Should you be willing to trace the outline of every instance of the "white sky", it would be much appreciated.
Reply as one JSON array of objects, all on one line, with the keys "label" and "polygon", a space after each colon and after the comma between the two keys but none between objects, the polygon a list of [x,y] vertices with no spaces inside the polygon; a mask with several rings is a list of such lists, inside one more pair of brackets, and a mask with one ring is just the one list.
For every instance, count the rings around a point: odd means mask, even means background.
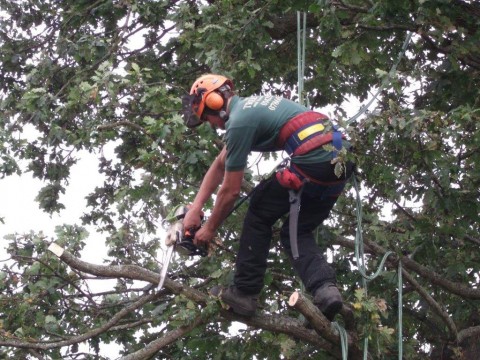
[{"label": "white sky", "polygon": [[[0,180],[0,217],[4,217],[4,224],[0,224],[0,256],[2,260],[6,257],[5,248],[8,244],[3,236],[14,233],[25,234],[31,231],[38,232],[42,231],[46,236],[53,237],[55,227],[64,224],[81,224],[80,218],[85,208],[86,202],[85,197],[104,181],[98,173],[97,164],[97,156],[84,151],[80,153],[81,158],[78,163],[72,166],[66,193],[61,196],[61,202],[65,205],[66,209],[51,216],[41,211],[35,199],[39,191],[45,185],[41,180],[32,178],[31,173],[26,173],[20,176],[14,175]],[[103,241],[95,241],[96,246],[92,253],[98,259],[100,255],[105,254]],[[90,236],[96,235],[90,231]]]}]

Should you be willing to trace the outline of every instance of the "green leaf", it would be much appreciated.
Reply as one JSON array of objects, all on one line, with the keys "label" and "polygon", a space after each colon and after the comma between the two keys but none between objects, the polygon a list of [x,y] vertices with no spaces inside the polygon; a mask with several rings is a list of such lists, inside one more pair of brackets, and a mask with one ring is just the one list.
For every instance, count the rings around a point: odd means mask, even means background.
[{"label": "green leaf", "polygon": [[223,270],[221,269],[219,269],[215,271],[211,274],[210,273],[210,277],[214,279],[218,279],[223,273]]},{"label": "green leaf", "polygon": [[138,64],[133,62],[132,64],[131,62],[131,66],[133,70],[137,73],[140,73],[140,68]]}]

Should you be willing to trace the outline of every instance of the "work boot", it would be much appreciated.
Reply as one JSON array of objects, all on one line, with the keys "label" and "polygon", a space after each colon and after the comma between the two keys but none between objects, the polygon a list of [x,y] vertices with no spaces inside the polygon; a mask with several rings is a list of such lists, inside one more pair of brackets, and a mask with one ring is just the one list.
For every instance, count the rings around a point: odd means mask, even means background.
[{"label": "work boot", "polygon": [[342,297],[338,289],[334,283],[328,282],[323,285],[315,291],[313,303],[316,305],[329,321],[332,321],[337,313],[340,312],[343,305]]},{"label": "work boot", "polygon": [[226,289],[222,291],[220,297],[223,302],[230,306],[235,313],[249,317],[252,317],[255,313],[257,307],[257,303],[258,295],[253,295],[245,294],[234,286],[231,286]]}]

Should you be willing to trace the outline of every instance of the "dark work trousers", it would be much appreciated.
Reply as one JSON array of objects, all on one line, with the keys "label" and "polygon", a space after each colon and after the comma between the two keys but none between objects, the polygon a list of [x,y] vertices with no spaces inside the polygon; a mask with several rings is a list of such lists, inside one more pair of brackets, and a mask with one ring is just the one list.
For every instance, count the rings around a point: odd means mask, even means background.
[{"label": "dark work trousers", "polygon": [[[298,239],[299,258],[294,261],[291,252],[289,234],[289,218],[284,221],[280,234],[282,245],[293,263],[294,268],[309,292],[313,293],[326,282],[335,282],[335,271],[327,262],[322,252],[316,243],[313,232],[328,216],[344,187],[353,170],[353,164],[347,164],[347,170],[342,178],[338,179],[333,173],[333,166],[329,162],[314,165],[302,166],[301,170],[315,178],[333,185],[321,185],[311,182],[305,183],[301,198],[301,205],[298,221]],[[259,185],[252,195],[240,239],[240,247],[237,257],[234,284],[238,289],[246,294],[258,294],[263,288],[268,256],[272,235],[272,227],[277,220],[289,212],[290,208],[288,188],[281,186],[274,175]]]}]

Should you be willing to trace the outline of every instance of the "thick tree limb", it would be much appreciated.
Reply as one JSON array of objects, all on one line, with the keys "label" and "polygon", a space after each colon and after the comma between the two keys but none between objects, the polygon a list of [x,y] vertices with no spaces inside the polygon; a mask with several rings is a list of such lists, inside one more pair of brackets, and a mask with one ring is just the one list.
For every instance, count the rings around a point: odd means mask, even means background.
[{"label": "thick tree limb", "polygon": [[480,246],[480,239],[478,239],[468,235],[465,235],[464,238],[466,240]]},{"label": "thick tree limb", "polygon": [[[290,296],[288,304],[300,312],[309,322],[317,333],[329,341],[336,344],[336,346],[340,347],[340,336],[332,327],[331,323],[315,305],[305,297],[302,293],[296,291]],[[360,359],[361,357],[360,349],[357,348],[358,339],[350,334],[348,334],[348,344],[350,351],[350,359]]]},{"label": "thick tree limb", "polygon": [[455,282],[451,281],[422,265],[411,259],[407,257],[402,257],[402,264],[410,270],[414,271],[434,284],[439,286],[450,292],[459,296],[466,299],[471,299],[476,300],[480,299],[480,289],[470,288],[462,284]]},{"label": "thick tree limb", "polygon": [[467,339],[471,337],[480,336],[480,326],[475,326],[460,331],[458,334],[458,342],[461,343],[465,341]]},{"label": "thick tree limb", "polygon": [[[285,334],[297,339],[310,343],[341,357],[341,351],[340,346],[325,340],[322,337],[332,337],[330,328],[326,329],[324,332],[320,331],[321,338],[312,330],[307,329],[299,320],[284,316],[260,314],[251,318],[244,317],[222,309],[220,312],[224,318],[234,321],[238,321],[257,328]],[[134,280],[140,280],[157,284],[159,280],[159,274],[135,265],[99,265],[88,263],[77,258],[70,253],[57,246],[51,245],[50,250],[69,266],[77,270],[98,276],[116,278],[122,277]],[[195,289],[180,284],[172,280],[167,278],[164,283],[164,287],[173,293],[178,294],[182,293],[187,298],[199,304],[206,304],[209,296]],[[168,333],[166,336],[161,338],[157,344],[161,343],[167,345],[171,342],[169,339],[175,337],[177,333]],[[185,333],[189,332],[188,328],[178,330]],[[353,351],[359,350],[355,344],[352,344]],[[336,339],[339,345],[339,339],[337,335]],[[151,295],[152,299],[157,295]],[[157,351],[161,348],[156,346]]]},{"label": "thick tree limb", "polygon": [[307,329],[304,325],[302,321],[289,317],[272,314],[266,315],[262,314],[258,314],[254,317],[248,318],[238,315],[230,311],[225,310],[221,310],[221,316],[229,320],[241,322],[247,325],[255,328],[259,328],[273,332],[283,333],[296,339],[302,340],[327,351],[335,357],[341,360],[341,350],[340,345],[333,344],[319,336],[315,331]]},{"label": "thick tree limb", "polygon": [[[153,284],[157,284],[160,276],[159,274],[136,265],[97,265],[86,262],[77,258],[67,251],[66,252],[62,248],[60,253],[55,253],[61,260],[74,269],[98,276],[113,278],[126,278],[134,280],[139,280],[149,282]],[[205,304],[207,297],[204,293],[189,287],[186,287],[167,278],[165,281],[164,287],[175,294],[183,293],[188,298],[198,303]]]}]

